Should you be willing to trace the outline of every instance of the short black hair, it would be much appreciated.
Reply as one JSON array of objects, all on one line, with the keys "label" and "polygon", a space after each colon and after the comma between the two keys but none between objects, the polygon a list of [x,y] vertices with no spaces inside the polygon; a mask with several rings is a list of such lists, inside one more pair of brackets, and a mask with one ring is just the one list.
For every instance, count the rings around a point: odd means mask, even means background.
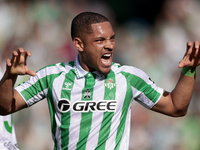
[{"label": "short black hair", "polygon": [[109,21],[106,17],[100,14],[93,12],[83,12],[79,14],[72,20],[71,29],[71,37],[73,41],[75,37],[83,38],[83,34],[91,34],[93,32],[91,26],[91,24],[97,23],[101,23],[107,21]]}]

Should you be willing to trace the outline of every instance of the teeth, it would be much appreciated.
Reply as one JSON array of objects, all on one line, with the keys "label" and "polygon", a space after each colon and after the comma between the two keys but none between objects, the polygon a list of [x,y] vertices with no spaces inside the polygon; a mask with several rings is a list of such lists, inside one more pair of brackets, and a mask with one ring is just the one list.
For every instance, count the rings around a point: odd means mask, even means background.
[{"label": "teeth", "polygon": [[102,56],[109,57],[112,55],[110,54],[105,54]]}]

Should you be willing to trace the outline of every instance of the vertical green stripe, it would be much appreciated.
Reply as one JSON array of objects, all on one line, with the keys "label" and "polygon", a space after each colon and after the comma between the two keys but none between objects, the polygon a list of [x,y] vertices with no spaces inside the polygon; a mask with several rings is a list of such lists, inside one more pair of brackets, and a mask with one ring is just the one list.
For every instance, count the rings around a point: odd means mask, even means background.
[{"label": "vertical green stripe", "polygon": [[4,125],[7,131],[12,134],[12,130],[13,122],[13,115],[11,113],[10,117],[11,115],[11,127],[8,122],[9,121],[4,121]]},{"label": "vertical green stripe", "polygon": [[[48,89],[48,92],[46,97],[49,105],[49,109],[51,120],[51,131],[55,138],[55,142],[54,149],[57,149],[57,143],[55,135],[56,129],[56,122],[54,117],[56,112],[55,109],[52,93],[52,85],[55,78],[59,76],[62,72],[55,74],[48,75],[40,79],[34,84],[25,90],[20,93],[25,97],[26,100],[30,99],[45,89],[49,88]],[[53,64],[52,66],[54,66]]]},{"label": "vertical green stripe", "polygon": [[[76,150],[84,150],[86,147],[87,140],[91,129],[92,121],[92,112],[90,111],[85,113],[83,112],[81,115],[80,131],[79,140],[77,144]],[[93,90],[94,88],[96,75],[94,74],[88,73],[86,76],[85,85],[84,89],[82,91],[82,100],[87,101],[92,101],[93,99]],[[89,98],[87,95],[87,97],[83,94],[85,94],[85,91],[90,91],[89,93],[91,94]]]},{"label": "vertical green stripe", "polygon": [[[46,89],[48,86],[47,100],[49,105],[49,109],[51,120],[51,131],[55,138],[54,146],[54,150],[58,149],[57,148],[57,140],[55,135],[56,131],[56,127],[55,114],[56,113],[53,97],[52,93],[53,85],[53,81],[63,72],[58,73],[60,74],[55,74],[49,75],[44,78],[40,81],[43,88]],[[47,82],[48,84],[48,85],[46,84]]]},{"label": "vertical green stripe", "polygon": [[131,100],[133,96],[132,89],[128,80],[126,80],[127,87],[124,103],[122,109],[122,113],[120,119],[120,123],[118,127],[117,133],[116,140],[115,139],[116,145],[115,150],[119,150],[121,142],[125,128],[126,121],[127,117],[127,113],[130,105]]},{"label": "vertical green stripe", "polygon": [[[62,150],[66,150],[68,149],[69,139],[69,135],[70,119],[70,111],[69,111],[65,113],[61,113],[61,127],[60,125],[61,133],[61,148]],[[71,90],[66,90],[66,85],[69,84],[70,84],[69,89],[73,89],[72,88],[74,84],[75,76],[75,74],[71,71],[65,75],[65,79],[63,83],[63,88],[61,92],[61,98],[64,98],[69,100],[70,102],[71,98]]]},{"label": "vertical green stripe", "polygon": [[[108,139],[110,131],[111,124],[112,122],[112,118],[114,114],[114,112],[104,112],[103,119],[100,130],[99,135],[98,142],[98,146],[97,144],[96,150],[98,149],[99,150],[105,150],[106,142],[107,138]],[[115,100],[116,92],[116,86],[115,75],[113,71],[111,71],[105,78],[105,89],[104,100]]]}]

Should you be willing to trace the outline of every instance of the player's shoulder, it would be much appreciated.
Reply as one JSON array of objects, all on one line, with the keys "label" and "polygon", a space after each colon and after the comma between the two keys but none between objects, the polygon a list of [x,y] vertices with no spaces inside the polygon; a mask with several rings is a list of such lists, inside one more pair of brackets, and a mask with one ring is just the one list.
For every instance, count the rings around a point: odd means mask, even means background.
[{"label": "player's shoulder", "polygon": [[111,67],[114,72],[118,73],[122,73],[125,72],[123,73],[137,74],[146,73],[144,71],[134,66],[126,65],[122,65],[118,63],[112,63],[112,67]]},{"label": "player's shoulder", "polygon": [[74,61],[70,61],[72,62],[63,63],[63,62],[56,63],[49,65],[46,66],[38,70],[37,73],[42,72],[51,72],[52,74],[62,72],[67,72],[72,69],[74,68]]},{"label": "player's shoulder", "polygon": [[115,63],[112,66],[112,71],[116,72],[114,73],[116,74],[120,74],[124,76],[126,78],[130,80],[141,79],[147,81],[149,80],[149,76],[141,69],[133,66],[127,65],[122,65]]}]

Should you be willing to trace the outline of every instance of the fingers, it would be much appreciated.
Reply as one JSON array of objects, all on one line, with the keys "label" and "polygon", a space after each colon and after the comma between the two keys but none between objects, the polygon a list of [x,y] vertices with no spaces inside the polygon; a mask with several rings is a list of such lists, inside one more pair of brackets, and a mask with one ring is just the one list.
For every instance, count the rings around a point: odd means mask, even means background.
[{"label": "fingers", "polygon": [[34,71],[30,70],[29,71],[28,69],[27,74],[32,76],[36,76],[36,73]]},{"label": "fingers", "polygon": [[28,74],[32,76],[34,76],[37,74],[33,71],[29,70],[26,64],[27,57],[30,56],[31,56],[31,52],[20,47],[21,48],[19,48],[15,51],[12,52],[12,56],[11,59],[7,59],[6,63],[7,65],[7,70],[10,74],[23,75]]},{"label": "fingers", "polygon": [[190,60],[191,62],[193,58],[196,58],[199,52],[199,42],[197,41],[195,41],[192,48],[191,47],[192,51],[190,55]]},{"label": "fingers", "polygon": [[184,60],[181,60],[179,63],[178,67],[180,68],[184,67]]},{"label": "fingers", "polygon": [[194,41],[193,45],[192,42],[187,42],[187,47],[186,52],[184,57],[187,57],[185,59],[192,54],[193,50],[193,47],[196,45]]},{"label": "fingers", "polygon": [[188,55],[192,53],[192,42],[187,42],[186,48],[187,46],[186,51],[183,58],[179,63],[178,67],[181,68],[185,66],[185,62],[186,62],[188,57],[190,56]]},{"label": "fingers", "polygon": [[200,44],[198,41],[197,44],[195,47],[194,61],[194,64],[193,64],[195,67],[199,65],[200,61]]},{"label": "fingers", "polygon": [[195,66],[199,65],[200,53],[200,43],[197,41],[192,42],[194,43],[190,42],[187,42],[187,47],[186,52],[182,60],[180,61],[179,66],[181,68],[185,66],[192,67],[197,67]]},{"label": "fingers", "polygon": [[188,41],[190,42],[187,42],[187,50],[191,48],[192,48],[192,42]]},{"label": "fingers", "polygon": [[11,61],[12,60],[8,59],[6,61],[7,66],[11,66]]},{"label": "fingers", "polygon": [[16,64],[22,61],[24,61],[25,64],[26,62],[27,56],[31,56],[31,52],[27,50],[25,51],[24,49],[20,47],[21,48],[19,48],[15,51],[12,52],[12,57],[9,63],[7,62],[8,65],[10,65],[14,63]]}]

